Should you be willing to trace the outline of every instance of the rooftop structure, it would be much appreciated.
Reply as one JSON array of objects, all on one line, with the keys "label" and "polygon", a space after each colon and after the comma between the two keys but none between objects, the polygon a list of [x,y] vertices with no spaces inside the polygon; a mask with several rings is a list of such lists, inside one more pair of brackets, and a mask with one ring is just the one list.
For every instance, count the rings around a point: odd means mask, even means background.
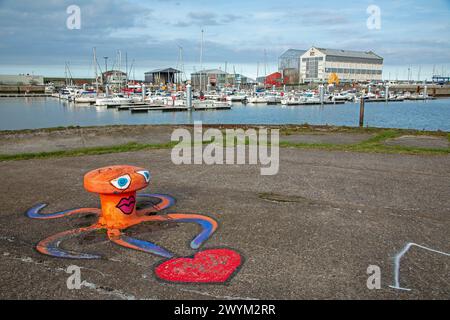
[{"label": "rooftop structure", "polygon": [[168,67],[170,68],[162,68],[153,70],[145,73],[145,81],[146,83],[150,83],[158,85],[163,84],[174,84],[181,83],[182,81],[181,76],[182,72],[181,71],[174,68]]}]

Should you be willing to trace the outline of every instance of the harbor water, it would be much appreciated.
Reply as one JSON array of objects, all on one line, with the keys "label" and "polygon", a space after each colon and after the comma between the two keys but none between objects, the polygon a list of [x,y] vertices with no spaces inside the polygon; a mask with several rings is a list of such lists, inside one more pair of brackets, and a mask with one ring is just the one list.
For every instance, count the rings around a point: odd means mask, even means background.
[{"label": "harbor water", "polygon": [[[92,126],[125,124],[129,125],[138,124],[189,124],[195,121],[201,121],[205,124],[300,124],[354,126],[358,126],[359,112],[359,103],[349,103],[336,105],[292,106],[270,105],[233,105],[231,110],[175,112],[150,111],[146,113],[135,113],[102,107],[77,105],[53,98],[1,98],[0,103],[0,130],[13,130],[71,126]],[[450,131],[450,98],[425,101],[412,101],[381,103],[367,103],[365,107],[365,126],[376,127]]]}]

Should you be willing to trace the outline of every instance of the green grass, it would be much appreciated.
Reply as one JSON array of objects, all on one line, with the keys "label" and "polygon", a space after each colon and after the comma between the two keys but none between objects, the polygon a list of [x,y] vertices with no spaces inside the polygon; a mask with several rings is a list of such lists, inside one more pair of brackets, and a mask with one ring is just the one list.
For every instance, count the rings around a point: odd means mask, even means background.
[{"label": "green grass", "polygon": [[314,149],[332,151],[362,152],[367,153],[382,153],[399,154],[422,155],[444,155],[450,153],[450,149],[439,148],[435,149],[398,146],[372,145],[359,144],[349,145],[318,144],[318,143],[313,144],[299,143],[284,142],[280,142],[280,147],[291,147],[305,149]]},{"label": "green grass", "polygon": [[280,134],[285,135],[290,135],[298,133],[318,133],[316,134],[325,133],[361,133],[378,134],[387,132],[395,132],[401,135],[419,135],[442,136],[448,136],[450,140],[450,133],[442,131],[428,131],[424,130],[402,129],[376,128],[378,127],[356,127],[338,126],[318,125],[314,125],[304,124],[299,126],[292,125],[284,126],[280,126]]},{"label": "green grass", "polygon": [[129,143],[121,145],[104,147],[85,148],[63,151],[46,152],[34,153],[16,154],[8,155],[0,155],[0,161],[20,160],[39,159],[53,158],[64,157],[73,157],[87,155],[98,155],[107,154],[128,152],[145,150],[154,149],[166,149],[171,148],[176,145],[176,143],[156,144],[149,144]]},{"label": "green grass", "polygon": [[[378,153],[412,154],[415,155],[444,155],[450,153],[450,148],[424,148],[404,146],[394,146],[386,145],[382,142],[404,135],[405,130],[391,129],[387,129],[383,130],[377,130],[378,133],[366,140],[356,144],[345,144],[345,145],[318,143],[309,144],[305,143],[295,143],[283,141],[279,142],[281,147],[291,147],[307,149],[316,149],[334,151],[350,151],[355,152]],[[423,135],[423,132],[412,131],[408,130],[408,135]],[[450,134],[446,134],[450,142]],[[438,133],[436,135],[442,136],[442,134]]]},{"label": "green grass", "polygon": [[[285,147],[307,149],[313,149],[333,151],[365,152],[374,153],[411,154],[422,155],[445,155],[450,153],[450,148],[441,148],[437,149],[400,146],[391,146],[383,144],[386,140],[396,138],[403,135],[428,135],[446,137],[450,143],[450,133],[438,131],[425,131],[394,129],[366,128],[340,127],[316,126],[303,125],[299,126],[280,126],[280,134],[285,135],[300,133],[316,133],[320,134],[341,132],[350,133],[371,133],[372,137],[359,143],[342,145],[325,143],[300,143],[280,141],[280,147]],[[0,155],[0,161],[5,161],[70,157],[74,157],[88,155],[97,155],[140,151],[154,149],[170,149],[179,143],[171,142],[162,144],[152,144],[130,143],[121,145],[102,147],[85,148],[63,151]],[[249,142],[247,138],[244,144],[248,145]],[[224,137],[224,145],[226,145],[225,135]],[[203,145],[210,142],[204,141]],[[55,130],[60,130],[60,128],[55,128]]]}]

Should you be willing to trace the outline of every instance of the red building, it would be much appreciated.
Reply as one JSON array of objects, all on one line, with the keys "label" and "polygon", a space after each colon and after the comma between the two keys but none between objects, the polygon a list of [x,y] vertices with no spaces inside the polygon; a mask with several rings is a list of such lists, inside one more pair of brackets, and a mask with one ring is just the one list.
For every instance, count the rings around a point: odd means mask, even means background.
[{"label": "red building", "polygon": [[281,87],[284,83],[284,81],[281,73],[280,72],[276,72],[266,76],[265,81],[265,86],[267,87],[271,87],[275,85],[277,87]]}]

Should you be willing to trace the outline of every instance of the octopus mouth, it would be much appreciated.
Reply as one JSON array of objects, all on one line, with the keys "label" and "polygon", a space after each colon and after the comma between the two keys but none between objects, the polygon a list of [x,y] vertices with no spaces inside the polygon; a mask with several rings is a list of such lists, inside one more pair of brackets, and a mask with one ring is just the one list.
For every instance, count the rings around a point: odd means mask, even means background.
[{"label": "octopus mouth", "polygon": [[133,212],[135,205],[136,201],[134,196],[130,196],[129,198],[122,198],[116,207],[121,210],[124,214],[129,215]]}]

